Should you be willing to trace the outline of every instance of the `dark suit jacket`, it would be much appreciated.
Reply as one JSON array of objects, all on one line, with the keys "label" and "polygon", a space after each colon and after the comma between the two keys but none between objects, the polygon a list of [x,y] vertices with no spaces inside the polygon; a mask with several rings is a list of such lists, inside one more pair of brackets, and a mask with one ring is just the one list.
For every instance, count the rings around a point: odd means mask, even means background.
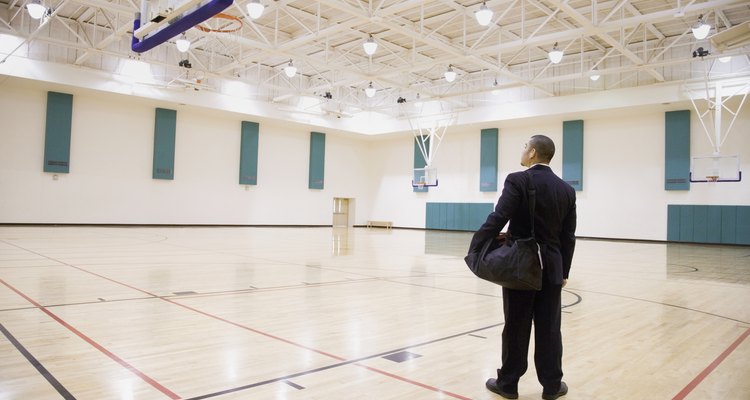
[{"label": "dark suit jacket", "polygon": [[536,165],[526,171],[512,173],[507,176],[501,195],[493,212],[489,214],[486,221],[472,237],[469,253],[478,252],[485,240],[496,236],[510,220],[508,232],[515,238],[529,237],[531,233],[527,189],[528,171],[536,188],[535,237],[540,245],[544,269],[543,274],[548,283],[561,284],[563,279],[567,279],[570,271],[575,244],[576,215],[575,192],[573,188],[553,173],[549,167],[544,165]]}]

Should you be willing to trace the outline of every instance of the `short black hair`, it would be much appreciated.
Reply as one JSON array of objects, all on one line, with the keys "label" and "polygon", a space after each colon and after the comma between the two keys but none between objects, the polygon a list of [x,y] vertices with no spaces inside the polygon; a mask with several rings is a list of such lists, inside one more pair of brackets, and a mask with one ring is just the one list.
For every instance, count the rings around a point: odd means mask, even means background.
[{"label": "short black hair", "polygon": [[548,137],[544,135],[533,135],[529,141],[529,145],[536,150],[537,155],[541,161],[548,162],[552,159],[555,153],[555,146],[553,141]]}]

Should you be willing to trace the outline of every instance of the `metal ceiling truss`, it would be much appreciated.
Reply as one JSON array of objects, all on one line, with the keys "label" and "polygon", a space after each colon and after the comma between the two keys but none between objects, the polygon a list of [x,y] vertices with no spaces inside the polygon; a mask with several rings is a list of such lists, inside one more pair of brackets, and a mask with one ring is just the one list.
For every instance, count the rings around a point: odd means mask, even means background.
[{"label": "metal ceiling truss", "polygon": [[[692,1],[683,5],[677,0],[492,0],[485,2],[495,13],[488,28],[479,26],[473,17],[482,0],[367,0],[261,0],[266,7],[262,17],[252,21],[245,9],[246,0],[237,1],[224,12],[242,21],[241,29],[234,33],[208,32],[192,28],[185,33],[192,43],[189,53],[181,54],[169,42],[138,56],[130,50],[133,16],[140,6],[132,0],[45,0],[52,13],[41,22],[30,19],[24,10],[25,0],[0,0],[0,32],[20,37],[24,41],[10,54],[2,55],[1,61],[12,55],[103,70],[116,74],[119,60],[136,57],[152,65],[167,84],[184,75],[178,61],[188,58],[194,69],[202,71],[208,85],[218,89],[221,80],[239,80],[254,88],[248,97],[294,107],[301,96],[319,97],[326,92],[333,94],[330,102],[343,111],[375,110],[396,117],[404,115],[396,100],[441,100],[455,108],[480,106],[492,99],[491,90],[505,91],[507,98],[527,100],[609,89],[693,80],[701,76],[691,68],[693,50],[699,46],[709,47],[708,40],[696,41],[691,34],[691,26],[700,13],[709,18],[716,32],[750,20],[750,4],[741,0]],[[739,61],[722,73],[750,77],[750,45],[733,50]],[[546,56],[555,43],[566,53],[562,63],[553,65]],[[380,46],[372,57],[364,54],[361,43],[371,35]],[[280,72],[291,59],[300,72],[291,80]],[[459,75],[453,83],[446,82],[442,76],[449,64]],[[363,90],[371,82],[377,90],[376,98],[367,98]],[[206,25],[215,29],[225,27],[220,20],[209,20]],[[595,84],[588,80],[594,69],[603,78]]]}]

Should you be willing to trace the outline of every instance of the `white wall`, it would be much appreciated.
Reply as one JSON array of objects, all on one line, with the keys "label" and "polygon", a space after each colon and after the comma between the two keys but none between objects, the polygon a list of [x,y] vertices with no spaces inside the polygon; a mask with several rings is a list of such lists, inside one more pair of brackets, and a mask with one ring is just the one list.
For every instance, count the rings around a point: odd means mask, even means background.
[{"label": "white wall", "polygon": [[[374,137],[326,131],[325,190],[308,190],[309,132],[321,130],[284,121],[250,119],[260,122],[259,185],[246,187],[238,184],[240,125],[243,115],[125,96],[57,86],[7,77],[0,86],[0,223],[239,224],[330,225],[333,197],[355,198],[354,223],[363,226],[369,219],[393,221],[397,227],[424,228],[426,202],[496,202],[499,193],[479,193],[480,129],[499,127],[499,189],[507,174],[521,169],[519,163],[521,148],[530,135],[541,133],[550,136],[559,147],[551,166],[556,173],[562,173],[562,120],[584,119],[584,190],[578,193],[578,236],[666,240],[667,204],[721,204],[750,205],[750,176],[739,183],[693,184],[690,191],[664,191],[664,111],[691,108],[689,103],[659,107],[613,110],[450,128],[434,159],[438,170],[440,185],[426,193],[413,193],[411,186],[414,147],[411,132]],[[42,172],[46,99],[48,89],[73,93],[73,126],[70,173],[53,180],[51,174]],[[174,181],[151,180],[154,107],[178,109]],[[746,105],[721,151],[741,155],[743,172],[750,171],[750,107]],[[708,155],[712,151],[696,115],[692,112],[692,155]]]},{"label": "white wall", "polygon": [[[308,190],[308,175],[310,128],[281,121],[260,121],[258,176],[258,186],[238,185],[241,115],[153,102],[145,99],[44,85],[12,78],[0,84],[0,223],[220,224],[331,225],[333,197],[356,198],[356,207],[369,208],[368,179],[353,179],[368,174],[366,142],[355,136],[326,132],[325,190]],[[74,93],[70,164],[70,174],[54,174],[42,172],[44,148],[46,97],[48,89]],[[152,180],[154,107],[177,108],[177,127],[175,151],[175,180]],[[364,224],[368,215],[355,209],[356,224]]]},{"label": "white wall", "polygon": [[[523,144],[532,134],[544,134],[552,138],[557,146],[557,153],[550,166],[558,175],[562,176],[562,120],[584,119],[584,156],[583,191],[577,192],[578,220],[578,236],[655,240],[667,240],[667,204],[750,205],[750,178],[746,175],[741,183],[692,184],[689,191],[664,191],[665,110],[690,109],[689,103],[680,106],[654,107],[574,115],[558,118],[533,119],[472,127],[456,127],[447,134],[433,163],[438,169],[439,187],[430,189],[429,193],[412,193],[410,186],[412,159],[411,137],[384,138],[377,142],[373,164],[379,184],[374,194],[372,215],[378,219],[393,219],[396,226],[422,228],[425,224],[425,202],[496,202],[500,193],[479,193],[479,176],[480,129],[494,127],[499,128],[499,191],[506,174],[523,169],[519,164]],[[745,106],[722,148],[722,154],[740,154],[742,163],[741,170],[750,175],[750,107]],[[691,125],[691,155],[711,155],[712,149],[693,110]]]}]

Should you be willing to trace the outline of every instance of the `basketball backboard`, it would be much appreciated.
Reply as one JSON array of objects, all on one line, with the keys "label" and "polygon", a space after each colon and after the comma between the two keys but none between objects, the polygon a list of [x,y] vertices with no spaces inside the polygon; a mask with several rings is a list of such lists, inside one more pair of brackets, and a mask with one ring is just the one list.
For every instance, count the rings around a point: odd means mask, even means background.
[{"label": "basketball backboard", "polygon": [[717,182],[737,182],[741,181],[740,161],[739,155],[714,155],[710,156],[699,156],[691,158],[690,182],[696,183]]}]

